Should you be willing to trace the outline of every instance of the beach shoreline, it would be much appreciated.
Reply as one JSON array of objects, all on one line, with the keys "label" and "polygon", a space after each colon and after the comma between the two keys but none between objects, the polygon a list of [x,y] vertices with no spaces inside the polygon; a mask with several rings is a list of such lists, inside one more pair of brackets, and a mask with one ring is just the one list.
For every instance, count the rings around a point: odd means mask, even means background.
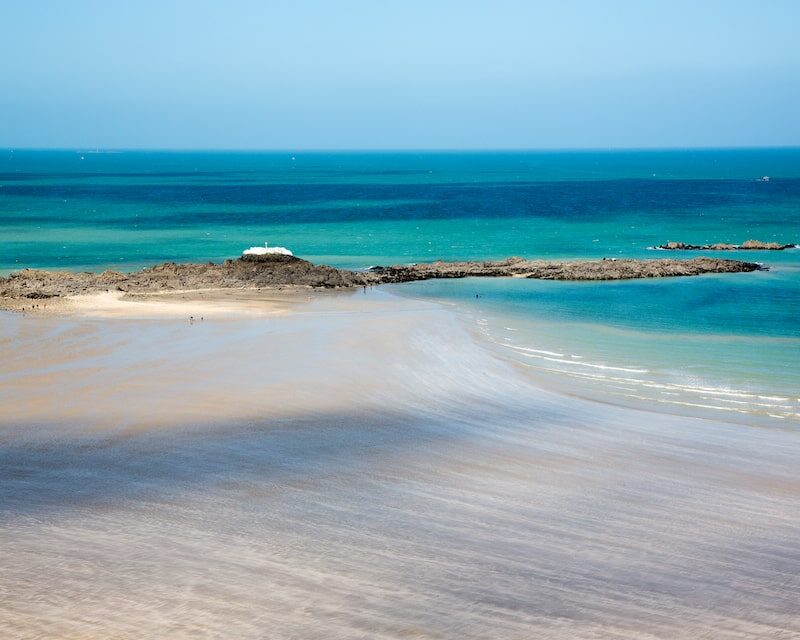
[{"label": "beach shoreline", "polygon": [[[565,362],[552,358],[561,354],[507,344],[489,334],[480,314],[464,309],[457,310],[443,300],[417,299],[395,289],[400,284],[374,289],[323,289],[305,286],[290,286],[258,288],[215,288],[137,292],[110,291],[59,297],[33,303],[26,300],[6,300],[6,312],[18,312],[23,316],[73,319],[117,320],[134,322],[142,320],[195,323],[268,319],[306,312],[319,313],[314,304],[332,304],[328,312],[352,314],[373,313],[368,308],[377,299],[394,301],[388,306],[394,314],[423,305],[445,306],[471,334],[474,340],[488,348],[494,357],[510,363],[541,389],[577,399],[661,414],[755,426],[778,427],[776,420],[794,419],[795,415],[787,405],[785,415],[777,415],[769,403],[791,403],[792,399],[758,395],[729,388],[687,387],[672,383],[664,385],[651,380],[632,377],[638,370],[574,361],[567,364],[624,372],[606,376],[595,373],[568,373],[562,370],[538,366],[527,358]],[[663,387],[670,398],[640,395],[646,389]],[[609,378],[613,385],[587,386],[584,382],[593,378]],[[612,387],[633,384],[640,387],[624,393],[614,391]],[[745,398],[752,398],[753,407],[743,408]],[[369,295],[367,306],[363,304],[367,291]],[[740,397],[729,401],[724,396]]]}]

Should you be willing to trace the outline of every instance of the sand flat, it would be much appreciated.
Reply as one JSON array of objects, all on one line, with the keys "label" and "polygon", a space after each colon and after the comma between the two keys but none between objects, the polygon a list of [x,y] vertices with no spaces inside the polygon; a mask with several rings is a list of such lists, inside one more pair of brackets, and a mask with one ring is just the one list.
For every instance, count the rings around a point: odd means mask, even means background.
[{"label": "sand flat", "polygon": [[116,318],[165,318],[236,317],[244,315],[269,315],[285,313],[297,305],[310,300],[311,292],[303,288],[287,288],[286,290],[230,289],[207,289],[138,293],[115,291],[69,296],[52,306],[52,312],[95,317]]},{"label": "sand flat", "polygon": [[[6,637],[446,638],[788,638],[800,636],[800,552],[799,435],[793,431],[755,428],[614,407],[543,390],[473,336],[454,312],[435,304],[362,292],[297,301],[290,312],[222,314],[191,325],[182,316],[2,315],[0,344],[15,357],[0,359],[0,632]],[[182,308],[199,301],[167,301]]]}]

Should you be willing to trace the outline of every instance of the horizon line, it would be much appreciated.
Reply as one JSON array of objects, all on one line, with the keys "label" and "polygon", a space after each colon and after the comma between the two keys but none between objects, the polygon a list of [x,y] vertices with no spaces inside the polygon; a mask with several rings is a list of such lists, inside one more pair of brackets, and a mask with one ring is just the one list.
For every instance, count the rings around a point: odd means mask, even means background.
[{"label": "horizon line", "polygon": [[621,152],[640,151],[645,152],[668,151],[785,150],[800,149],[800,143],[786,145],[758,145],[680,146],[605,147],[505,147],[485,148],[421,147],[417,148],[339,147],[263,148],[251,147],[117,147],[85,146],[79,147],[57,146],[49,147],[29,146],[0,146],[0,151],[6,152],[27,151],[57,151],[81,153],[113,152],[120,153],[151,152],[163,153],[184,152],[227,153],[406,153],[544,153]]}]

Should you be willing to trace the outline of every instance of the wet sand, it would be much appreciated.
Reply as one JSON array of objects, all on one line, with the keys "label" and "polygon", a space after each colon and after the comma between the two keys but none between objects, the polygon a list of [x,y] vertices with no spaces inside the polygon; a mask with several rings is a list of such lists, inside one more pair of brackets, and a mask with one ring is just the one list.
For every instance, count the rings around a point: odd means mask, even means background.
[{"label": "wet sand", "polygon": [[[800,434],[620,408],[543,390],[516,365],[498,358],[448,308],[374,292],[246,301],[243,307],[209,293],[188,299],[138,300],[137,305],[168,305],[155,313],[119,300],[88,301],[68,316],[2,313],[0,326],[0,637],[452,638],[800,638]],[[187,323],[191,306],[203,309],[204,322]]]},{"label": "wet sand", "polygon": [[323,297],[326,293],[303,287],[284,287],[267,289],[248,288],[244,289],[217,288],[139,293],[128,293],[120,291],[108,291],[38,300],[20,299],[6,299],[4,303],[10,311],[37,316],[48,315],[135,319],[151,318],[182,319],[209,317],[229,317],[236,318],[253,315],[270,315],[287,312],[298,304],[310,301],[312,297]]}]

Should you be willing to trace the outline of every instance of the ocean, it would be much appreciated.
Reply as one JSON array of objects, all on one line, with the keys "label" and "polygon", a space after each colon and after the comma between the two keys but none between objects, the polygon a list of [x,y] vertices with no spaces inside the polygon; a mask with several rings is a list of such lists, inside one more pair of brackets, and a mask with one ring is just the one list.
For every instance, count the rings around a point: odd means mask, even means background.
[{"label": "ocean", "polygon": [[[665,257],[650,247],[672,240],[694,243],[765,241],[800,244],[800,149],[449,153],[198,152],[0,151],[0,274],[22,268],[131,270],[163,261],[220,261],[266,241],[287,247],[306,259],[351,268],[424,261],[522,256],[532,258]],[[800,419],[800,249],[777,252],[703,253],[762,262],[769,271],[694,278],[595,283],[494,280],[435,281],[388,287],[389,292],[451,304],[502,355],[547,385],[598,400],[752,424],[797,424]]]}]

